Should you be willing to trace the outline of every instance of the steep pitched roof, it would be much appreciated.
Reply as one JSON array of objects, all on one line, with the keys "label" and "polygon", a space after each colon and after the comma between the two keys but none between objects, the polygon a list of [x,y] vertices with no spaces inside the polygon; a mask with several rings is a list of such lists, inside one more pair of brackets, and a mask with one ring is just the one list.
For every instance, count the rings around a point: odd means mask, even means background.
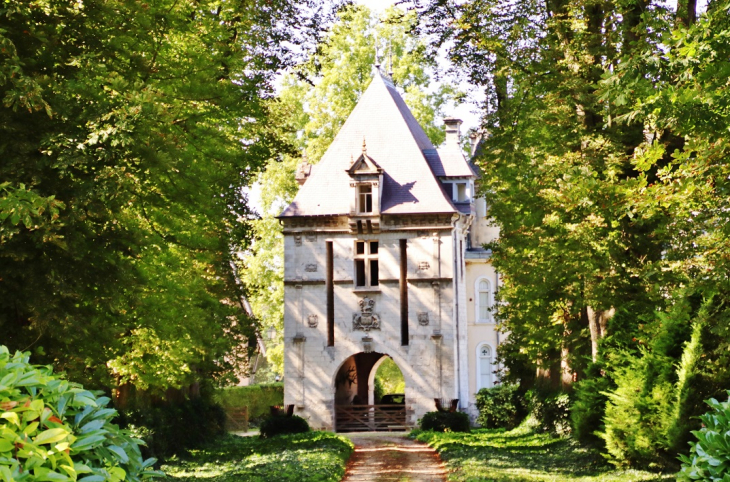
[{"label": "steep pitched roof", "polygon": [[441,188],[424,155],[424,150],[436,150],[392,83],[377,72],[368,88],[307,181],[292,202],[279,217],[322,215],[349,215],[352,194],[348,172],[352,158],[356,159],[361,155],[363,138],[367,143],[367,155],[383,169],[383,191],[380,211],[384,214],[455,213],[456,209]]},{"label": "steep pitched roof", "polygon": [[427,155],[429,162],[434,173],[438,177],[476,177],[474,172],[467,161],[460,147],[456,144],[448,143],[437,150],[437,156]]}]

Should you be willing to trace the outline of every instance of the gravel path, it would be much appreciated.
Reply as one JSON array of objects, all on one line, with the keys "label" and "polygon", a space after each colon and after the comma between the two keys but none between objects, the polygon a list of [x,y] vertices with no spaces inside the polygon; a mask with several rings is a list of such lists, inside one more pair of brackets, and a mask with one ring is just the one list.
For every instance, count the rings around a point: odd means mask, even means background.
[{"label": "gravel path", "polygon": [[435,451],[428,446],[407,438],[406,434],[362,433],[343,434],[351,439],[355,445],[355,451],[349,461],[343,482],[379,482],[383,481],[416,482],[444,482],[446,478],[446,469]]}]

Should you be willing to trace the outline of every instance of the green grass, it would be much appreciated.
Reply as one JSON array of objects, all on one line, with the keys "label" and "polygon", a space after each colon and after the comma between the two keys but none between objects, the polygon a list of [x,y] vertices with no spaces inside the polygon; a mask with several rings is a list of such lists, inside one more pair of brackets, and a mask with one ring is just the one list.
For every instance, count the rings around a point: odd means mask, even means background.
[{"label": "green grass", "polygon": [[347,439],[328,432],[311,432],[303,434],[279,436],[264,440],[254,437],[241,437],[230,435],[223,437],[214,443],[201,449],[189,451],[185,456],[170,459],[161,467],[170,479],[181,481],[204,480],[208,482],[248,481],[257,482],[279,481],[334,482],[340,481],[345,471],[345,465],[353,449],[353,444]]},{"label": "green grass", "polygon": [[480,429],[469,433],[441,433],[414,431],[412,435],[418,440],[427,443],[439,452],[449,471],[448,481],[541,482],[556,482],[560,481],[587,482],[674,481],[674,475],[632,470],[618,470],[606,463],[600,455],[581,446],[571,439],[555,438],[543,433],[537,434],[524,426],[508,432]]}]

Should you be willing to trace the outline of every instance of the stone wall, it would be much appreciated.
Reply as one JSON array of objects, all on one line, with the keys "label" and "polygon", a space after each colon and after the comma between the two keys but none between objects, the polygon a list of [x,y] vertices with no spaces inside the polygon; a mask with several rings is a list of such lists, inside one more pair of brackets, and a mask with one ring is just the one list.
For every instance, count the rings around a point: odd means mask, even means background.
[{"label": "stone wall", "polygon": [[[405,380],[408,423],[412,425],[425,413],[434,409],[433,398],[452,398],[455,392],[455,346],[453,263],[453,238],[450,226],[423,231],[389,231],[378,234],[357,236],[347,233],[308,233],[285,232],[285,404],[295,404],[297,414],[308,419],[313,428],[333,429],[335,394],[335,376],[342,365],[353,355],[367,350],[390,355],[401,370]],[[354,284],[354,243],[356,239],[379,242],[380,283],[377,290],[356,290]],[[409,344],[401,347],[400,305],[400,239],[407,239],[408,266]],[[326,241],[333,242],[334,270],[335,342],[333,347],[327,347],[326,276]],[[360,313],[359,302],[366,296],[375,301],[373,312],[380,317],[380,329],[367,332],[353,329],[353,315]]]}]

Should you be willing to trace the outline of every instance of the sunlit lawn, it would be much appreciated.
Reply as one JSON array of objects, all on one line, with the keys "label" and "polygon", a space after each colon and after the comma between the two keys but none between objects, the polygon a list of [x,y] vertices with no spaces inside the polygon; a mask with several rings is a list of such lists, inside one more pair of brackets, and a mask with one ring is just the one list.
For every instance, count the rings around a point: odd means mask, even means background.
[{"label": "sunlit lawn", "polygon": [[522,427],[509,432],[490,430],[476,430],[470,434],[421,432],[414,434],[419,441],[426,442],[437,450],[449,471],[449,481],[471,481],[556,482],[560,481],[587,482],[675,481],[674,475],[632,470],[618,470],[606,463],[600,455],[580,446],[570,439],[554,438],[547,434],[537,434],[526,428]]},{"label": "sunlit lawn", "polygon": [[353,449],[352,443],[345,438],[326,432],[310,432],[310,433],[275,437],[269,440],[262,440],[257,437],[241,437],[230,435],[222,438],[216,443],[202,449],[190,451],[188,455],[168,460],[162,468],[169,478],[178,481],[204,480],[208,482],[251,481],[288,481],[333,482],[339,481],[344,474],[346,462]]}]

